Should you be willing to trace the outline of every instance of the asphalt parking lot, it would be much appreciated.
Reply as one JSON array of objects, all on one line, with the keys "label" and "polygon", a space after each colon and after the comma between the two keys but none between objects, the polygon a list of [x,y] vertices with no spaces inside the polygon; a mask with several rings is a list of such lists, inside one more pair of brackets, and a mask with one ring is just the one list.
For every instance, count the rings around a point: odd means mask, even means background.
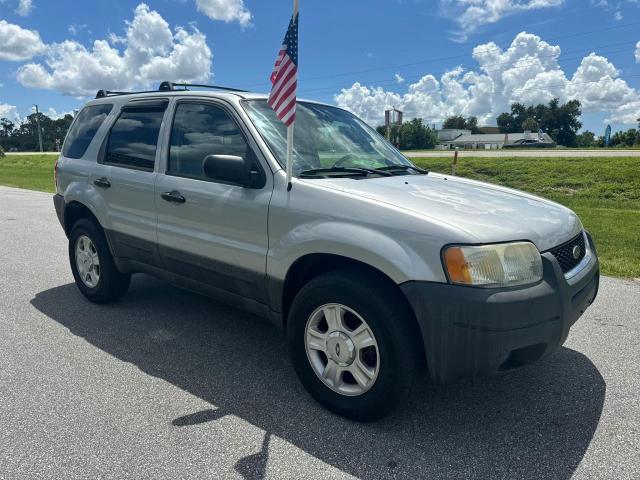
[{"label": "asphalt parking lot", "polygon": [[375,424],[356,424],[326,412],[314,403],[298,382],[289,363],[283,336],[265,321],[188,292],[180,291],[147,276],[137,275],[127,296],[116,304],[96,307],[78,293],[68,266],[65,237],[55,217],[50,194],[0,187],[0,478],[244,478],[248,479],[353,478],[446,478],[557,479],[580,478],[638,479],[640,470],[640,282],[603,278],[598,301],[573,328],[565,347],[536,365],[500,376],[437,388],[420,377],[413,394],[399,412]]}]

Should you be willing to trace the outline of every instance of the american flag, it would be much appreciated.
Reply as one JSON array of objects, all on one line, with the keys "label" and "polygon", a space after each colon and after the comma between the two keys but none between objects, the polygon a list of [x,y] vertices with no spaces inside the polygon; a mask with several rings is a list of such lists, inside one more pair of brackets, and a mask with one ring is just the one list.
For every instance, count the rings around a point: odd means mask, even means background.
[{"label": "american flag", "polygon": [[268,101],[269,105],[274,109],[279,119],[288,127],[295,121],[298,60],[298,14],[296,11],[291,19],[289,26],[282,45],[276,60],[273,71],[270,78],[272,85],[272,89]]}]

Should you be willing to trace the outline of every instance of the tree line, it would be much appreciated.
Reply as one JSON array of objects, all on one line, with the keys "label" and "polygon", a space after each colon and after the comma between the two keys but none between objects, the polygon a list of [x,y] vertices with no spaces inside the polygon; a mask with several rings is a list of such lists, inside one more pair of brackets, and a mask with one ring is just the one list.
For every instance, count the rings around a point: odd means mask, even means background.
[{"label": "tree line", "polygon": [[[541,130],[546,133],[559,145],[567,147],[605,147],[605,141],[604,136],[597,137],[593,132],[587,131],[578,133],[583,124],[580,120],[582,112],[580,101],[572,100],[564,104],[560,103],[559,99],[553,99],[547,104],[539,104],[535,106],[529,106],[519,103],[513,103],[509,112],[501,113],[497,118],[497,124],[501,133],[518,133],[526,131],[537,132]],[[400,141],[395,141],[401,149],[434,148],[437,143],[435,131],[424,124],[421,119],[414,119],[399,126],[392,127],[391,138]],[[611,136],[609,147],[627,147],[640,145],[640,117],[638,129],[632,128],[626,131],[620,131]],[[468,130],[475,134],[480,132],[477,117],[471,116],[466,118],[461,115],[454,115],[445,119],[442,128]],[[381,135],[386,135],[386,126],[376,128]]]},{"label": "tree line", "polygon": [[[401,125],[392,125],[389,132],[389,138],[398,148],[407,150],[414,149],[434,149],[437,143],[437,136],[434,130],[424,124],[422,119],[418,118],[413,119],[405,122]],[[385,126],[379,126],[375,129],[383,136],[387,137],[387,130]]]},{"label": "tree line", "polygon": [[42,135],[43,151],[59,151],[68,129],[73,121],[73,116],[69,114],[57,119],[52,119],[41,112],[37,113],[33,113],[20,122],[14,122],[6,118],[0,118],[0,147],[7,151],[39,151],[38,128],[38,120],[39,118]]},{"label": "tree line", "polygon": [[[605,147],[605,136],[597,136],[591,131],[577,132],[581,127],[581,103],[575,99],[561,105],[558,99],[553,99],[547,105],[526,106],[520,103],[511,104],[510,112],[504,112],[497,117],[497,124],[501,133],[513,133],[527,131],[537,132],[541,130],[549,135],[559,145],[570,147]],[[43,151],[59,151],[67,131],[74,118],[69,114],[54,120],[41,112],[33,113],[20,122],[14,122],[6,118],[0,118],[0,151],[39,151],[37,123],[39,117],[42,134]],[[391,127],[390,139],[402,149],[433,149],[438,142],[436,132],[419,118],[415,118],[402,124]],[[640,145],[640,117],[638,128],[615,132],[610,138],[610,147],[628,147]],[[443,123],[443,129],[459,129],[479,133],[478,118],[471,116],[466,118],[460,115],[447,117]],[[378,126],[377,130],[383,137],[387,135],[386,126]]]}]

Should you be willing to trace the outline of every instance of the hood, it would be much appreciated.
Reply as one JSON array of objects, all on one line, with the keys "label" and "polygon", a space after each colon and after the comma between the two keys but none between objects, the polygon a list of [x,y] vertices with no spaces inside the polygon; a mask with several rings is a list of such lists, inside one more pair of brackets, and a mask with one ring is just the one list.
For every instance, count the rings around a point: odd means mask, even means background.
[{"label": "hood", "polygon": [[581,231],[582,225],[575,213],[559,204],[519,191],[476,181],[430,173],[426,175],[412,175],[362,179],[344,178],[312,180],[348,193],[392,205],[421,215],[430,221],[446,224],[468,234],[472,243],[485,243],[524,240],[532,241],[541,252],[568,241]]}]

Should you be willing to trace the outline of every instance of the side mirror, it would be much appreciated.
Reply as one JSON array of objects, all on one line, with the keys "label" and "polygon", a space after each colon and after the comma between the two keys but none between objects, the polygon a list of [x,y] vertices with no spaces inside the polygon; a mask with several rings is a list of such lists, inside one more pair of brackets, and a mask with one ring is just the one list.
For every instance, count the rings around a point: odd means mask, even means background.
[{"label": "side mirror", "polygon": [[205,157],[203,161],[203,172],[207,177],[212,179],[248,187],[252,186],[252,174],[244,158],[239,156],[229,155],[216,155],[212,154]]}]

